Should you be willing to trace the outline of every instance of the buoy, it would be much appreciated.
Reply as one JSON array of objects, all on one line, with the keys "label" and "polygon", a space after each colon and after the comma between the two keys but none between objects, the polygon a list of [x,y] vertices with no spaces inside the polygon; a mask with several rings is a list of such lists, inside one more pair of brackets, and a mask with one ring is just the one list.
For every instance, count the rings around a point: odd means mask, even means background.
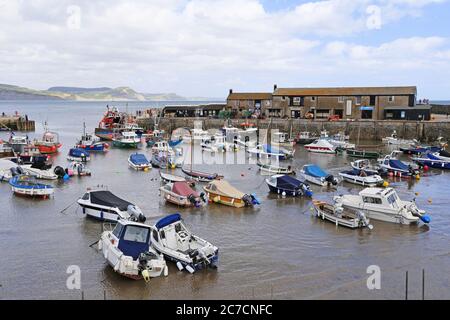
[{"label": "buoy", "polygon": [[195,269],[193,268],[189,265],[187,265],[186,268],[187,271],[192,274],[195,272]]},{"label": "buoy", "polygon": [[244,177],[246,175],[243,173],[241,173],[241,176]]},{"label": "buoy", "polygon": [[168,267],[167,264],[164,268],[164,276],[168,276]]},{"label": "buoy", "polygon": [[420,180],[420,175],[416,175],[416,180]]},{"label": "buoy", "polygon": [[141,273],[144,280],[144,281],[148,283],[150,281],[150,277],[149,273],[147,269],[144,269]]},{"label": "buoy", "polygon": [[428,171],[429,169],[429,168],[426,164],[423,168],[424,171]]},{"label": "buoy", "polygon": [[428,200],[429,205],[430,204],[432,204],[432,199],[430,197]]},{"label": "buoy", "polygon": [[384,181],[383,184],[384,187],[388,187],[389,185],[390,184],[386,181]]},{"label": "buoy", "polygon": [[283,198],[284,197],[286,196],[286,192],[284,190],[282,193]]},{"label": "buoy", "polygon": [[418,196],[419,196],[419,192],[415,192],[415,195]]},{"label": "buoy", "polygon": [[180,264],[182,263],[178,261],[176,264],[178,269],[180,270],[178,271],[182,271],[184,268],[182,264]]},{"label": "buoy", "polygon": [[393,177],[394,176],[393,172],[389,172],[388,175],[389,177]]}]

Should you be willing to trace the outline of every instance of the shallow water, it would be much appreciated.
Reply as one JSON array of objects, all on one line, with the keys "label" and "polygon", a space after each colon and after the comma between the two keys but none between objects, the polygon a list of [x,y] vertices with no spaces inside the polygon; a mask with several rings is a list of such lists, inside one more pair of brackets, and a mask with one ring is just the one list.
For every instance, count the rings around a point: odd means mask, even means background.
[{"label": "shallow water", "polygon": [[[389,180],[402,199],[412,199],[417,191],[417,204],[432,216],[431,225],[405,226],[373,221],[374,230],[349,230],[311,217],[310,211],[311,201],[303,199],[281,198],[268,192],[264,179],[253,164],[196,166],[197,169],[220,172],[234,185],[245,192],[255,192],[263,202],[259,209],[238,209],[212,204],[200,209],[182,209],[159,200],[159,175],[156,169],[146,172],[135,172],[127,167],[128,150],[112,149],[106,154],[94,154],[87,167],[94,173],[92,177],[74,178],[66,183],[57,183],[54,197],[49,200],[32,200],[12,195],[8,184],[0,183],[0,299],[32,298],[81,299],[81,291],[66,289],[67,266],[78,265],[81,269],[81,284],[85,299],[103,299],[105,291],[107,299],[229,299],[233,298],[292,299],[404,299],[405,272],[409,271],[409,298],[416,299],[421,297],[421,280],[422,268],[426,273],[426,298],[450,299],[449,258],[449,239],[450,225],[448,217],[450,182],[450,173],[433,170],[427,173],[419,181]],[[169,263],[169,277],[152,279],[150,284],[130,280],[117,275],[105,263],[102,255],[88,246],[99,239],[103,224],[84,217],[75,204],[63,213],[59,213],[79,198],[87,188],[99,184],[107,185],[115,194],[137,204],[147,216],[150,224],[168,213],[180,212],[191,230],[221,248],[219,270],[204,270],[193,275],[178,271],[174,264]],[[12,113],[16,109],[38,122],[37,131],[28,135],[32,137],[42,135],[42,122],[48,120],[51,129],[59,132],[64,145],[60,153],[54,157],[54,164],[67,166],[66,153],[81,133],[83,121],[91,131],[100,119],[105,103],[29,102],[0,102],[0,112]],[[308,154],[298,147],[292,164],[298,171],[303,164],[316,163],[335,174],[348,165],[350,159],[343,156]],[[312,187],[316,198],[330,201],[334,195],[359,192],[363,188],[342,182],[336,189]],[[366,269],[370,265],[378,265],[381,269],[381,290],[368,290]],[[129,103],[129,111],[148,106],[140,103]],[[122,103],[117,105],[124,111],[126,106]],[[0,133],[0,138],[7,138],[7,133]],[[141,150],[149,155],[149,150]]]}]

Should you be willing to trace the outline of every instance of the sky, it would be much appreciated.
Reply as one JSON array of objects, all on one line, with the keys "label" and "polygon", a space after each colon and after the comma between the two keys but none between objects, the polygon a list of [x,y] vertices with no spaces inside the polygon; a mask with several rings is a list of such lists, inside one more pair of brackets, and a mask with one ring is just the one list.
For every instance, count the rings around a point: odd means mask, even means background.
[{"label": "sky", "polygon": [[302,0],[54,0],[0,0],[0,82],[38,89],[46,89],[52,86],[109,87],[129,86],[142,93],[176,93],[189,97],[226,97],[229,89],[239,92],[271,92],[274,84],[283,87],[371,86],[414,85],[418,87],[418,97],[435,100],[450,99],[450,0],[332,0],[324,1]]}]

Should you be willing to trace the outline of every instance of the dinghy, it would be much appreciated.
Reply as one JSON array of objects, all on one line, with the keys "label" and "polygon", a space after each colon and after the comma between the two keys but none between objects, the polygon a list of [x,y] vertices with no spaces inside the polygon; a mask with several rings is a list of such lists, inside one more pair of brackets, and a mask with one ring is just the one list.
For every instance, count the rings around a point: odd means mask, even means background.
[{"label": "dinghy", "polygon": [[353,170],[348,170],[340,172],[339,174],[343,179],[345,181],[350,183],[368,187],[372,187],[381,186],[387,187],[388,183],[383,180],[378,174],[371,172],[367,172],[364,170],[351,169]]},{"label": "dinghy", "polygon": [[342,226],[347,227],[353,229],[367,227],[372,231],[373,227],[370,223],[370,219],[366,218],[363,212],[359,211],[353,212],[349,209],[345,210],[342,206],[336,205],[332,205],[322,201],[317,200],[313,200],[313,212],[314,216],[322,219],[327,220],[333,223],[337,226]]},{"label": "dinghy", "polygon": [[83,214],[102,221],[116,222],[120,219],[142,222],[144,222],[146,219],[139,207],[129,202],[118,197],[109,191],[105,190],[89,190],[76,202],[83,208]]},{"label": "dinghy", "polygon": [[90,161],[90,156],[89,152],[83,149],[77,148],[71,148],[69,151],[67,158],[67,160],[72,161],[76,161],[85,162]]},{"label": "dinghy", "polygon": [[261,174],[271,174],[269,175],[278,174],[295,174],[291,166],[283,167],[270,164],[265,164],[258,161],[257,164],[261,172]]},{"label": "dinghy", "polygon": [[184,181],[179,182],[170,182],[161,187],[160,188],[160,193],[166,201],[175,204],[179,206],[188,207],[199,207],[208,201],[204,193],[200,194],[191,188],[188,183]]},{"label": "dinghy", "polygon": [[136,153],[130,155],[128,159],[128,163],[130,167],[136,170],[142,170],[147,171],[150,167],[151,169],[151,164],[144,154]]},{"label": "dinghy", "polygon": [[419,170],[415,169],[410,165],[406,164],[399,160],[398,160],[396,156],[400,151],[394,151],[389,155],[387,155],[383,158],[378,160],[380,167],[385,169],[390,172],[395,176],[402,177],[415,177],[418,179],[420,178],[420,174]]},{"label": "dinghy", "polygon": [[304,146],[304,147],[307,151],[315,153],[336,154],[336,152],[337,148],[326,139],[320,138],[322,139],[318,139],[311,143]]},{"label": "dinghy", "polygon": [[411,159],[419,165],[419,167],[423,167],[427,166],[431,168],[442,169],[450,169],[450,160],[446,160],[442,159],[434,154],[430,153],[426,153],[424,156],[416,157]]},{"label": "dinghy", "polygon": [[392,145],[410,145],[418,141],[414,140],[410,140],[400,139],[398,138],[396,130],[395,129],[391,135],[391,136],[383,138],[382,139],[383,142]]},{"label": "dinghy", "polygon": [[366,159],[360,159],[350,163],[352,168],[358,170],[363,170],[367,173],[370,173],[377,174],[381,176],[385,176],[389,173],[386,169],[382,168],[379,166],[372,166],[370,160]]},{"label": "dinghy", "polygon": [[150,278],[168,275],[168,268],[163,256],[155,251],[151,246],[150,235],[152,231],[151,226],[136,222],[119,220],[112,231],[104,231],[98,243],[98,250],[101,251],[108,264],[112,267],[114,271],[126,277],[137,280],[142,279],[148,282]]},{"label": "dinghy", "polygon": [[166,173],[160,170],[159,173],[162,181],[166,183],[172,182],[186,182],[187,180],[183,177]]},{"label": "dinghy", "polygon": [[220,179],[224,177],[216,173],[208,173],[185,168],[182,168],[182,172],[187,176],[193,179],[194,180],[201,182],[209,182],[216,179]]},{"label": "dinghy", "polygon": [[88,169],[86,167],[84,163],[76,161],[74,161],[70,163],[67,169],[67,174],[70,176],[91,176],[91,171]]},{"label": "dinghy", "polygon": [[179,214],[173,214],[160,219],[153,227],[153,232],[151,232],[151,242],[156,251],[164,255],[165,258],[174,262],[180,271],[184,269],[191,273],[204,268],[217,268],[219,256],[219,249],[207,241],[193,234],[185,225]]},{"label": "dinghy", "polygon": [[311,164],[307,164],[309,165],[304,165],[301,171],[301,173],[306,181],[307,181],[320,186],[326,186],[337,185],[338,183],[338,179],[336,179],[333,175],[329,174],[320,168],[319,166]]},{"label": "dinghy", "polygon": [[283,196],[301,196],[312,197],[313,193],[310,189],[309,185],[291,176],[285,175],[275,175],[265,180],[271,192],[279,194]]},{"label": "dinghy", "polygon": [[366,188],[357,195],[343,195],[334,197],[335,204],[346,208],[363,211],[365,215],[372,220],[376,220],[394,223],[407,224],[418,223],[420,220],[428,224],[431,220],[429,216],[425,215],[425,211],[418,209],[414,201],[401,201],[396,192],[393,188]]},{"label": "dinghy", "polygon": [[52,166],[52,164],[48,162],[46,157],[34,157],[31,164],[21,165],[21,167],[26,173],[35,177],[38,179],[53,180],[59,179],[58,178],[58,176],[54,170],[51,170]]},{"label": "dinghy", "polygon": [[20,175],[17,175],[13,177],[8,181],[11,186],[12,190],[15,194],[33,197],[42,197],[45,199],[54,193],[54,188],[50,185],[43,184],[36,182],[36,178],[29,175],[24,174]]},{"label": "dinghy", "polygon": [[252,206],[259,205],[260,202],[254,194],[246,194],[237,189],[230,184],[224,180],[215,180],[208,183],[204,188],[207,193],[208,198],[210,202],[227,205],[232,207],[241,208],[247,206]]}]

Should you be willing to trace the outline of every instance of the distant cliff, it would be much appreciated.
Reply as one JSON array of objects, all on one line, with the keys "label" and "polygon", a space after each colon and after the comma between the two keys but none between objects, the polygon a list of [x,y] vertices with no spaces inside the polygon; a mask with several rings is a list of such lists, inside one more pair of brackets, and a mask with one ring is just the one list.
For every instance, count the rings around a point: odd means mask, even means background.
[{"label": "distant cliff", "polygon": [[68,87],[59,86],[57,87],[52,87],[47,90],[36,90],[12,85],[0,84],[0,100],[67,100],[90,101],[176,101],[199,100],[211,100],[211,98],[188,98],[180,96],[174,93],[140,93],[128,87],[109,88],[109,87],[90,88]]}]

